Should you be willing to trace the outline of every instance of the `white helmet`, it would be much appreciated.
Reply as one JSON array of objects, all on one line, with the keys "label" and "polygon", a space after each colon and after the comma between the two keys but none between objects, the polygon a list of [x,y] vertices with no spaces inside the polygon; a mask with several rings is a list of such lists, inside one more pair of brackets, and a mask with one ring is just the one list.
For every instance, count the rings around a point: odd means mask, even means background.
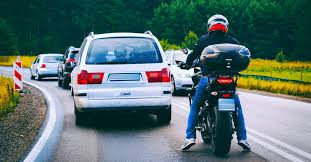
[{"label": "white helmet", "polygon": [[221,29],[222,31],[227,32],[229,23],[226,17],[222,15],[217,14],[213,16],[208,20],[207,25],[207,27],[209,32],[214,30],[213,26],[217,24],[218,25],[224,26]]}]

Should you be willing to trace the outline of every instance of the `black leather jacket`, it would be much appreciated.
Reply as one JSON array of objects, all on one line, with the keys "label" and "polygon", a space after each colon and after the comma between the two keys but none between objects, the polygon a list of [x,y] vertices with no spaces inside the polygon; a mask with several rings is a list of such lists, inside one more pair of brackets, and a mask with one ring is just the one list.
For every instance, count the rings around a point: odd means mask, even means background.
[{"label": "black leather jacket", "polygon": [[[235,44],[239,44],[239,43],[235,38],[231,37],[226,34],[222,32],[215,31],[215,32],[208,33],[202,36],[195,45],[195,46],[192,53],[188,55],[186,62],[186,63],[188,66],[192,66],[194,60],[198,58],[201,54],[205,47],[209,46],[209,45],[226,43]],[[202,72],[203,76],[204,74],[208,74],[208,71],[204,70],[204,67],[201,67]]]}]

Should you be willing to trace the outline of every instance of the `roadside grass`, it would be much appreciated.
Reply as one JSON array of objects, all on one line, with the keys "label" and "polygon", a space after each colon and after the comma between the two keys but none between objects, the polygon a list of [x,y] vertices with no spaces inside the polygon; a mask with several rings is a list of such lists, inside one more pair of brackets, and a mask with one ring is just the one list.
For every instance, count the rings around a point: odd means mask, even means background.
[{"label": "roadside grass", "polygon": [[[0,66],[12,66],[14,61],[16,61],[17,56],[0,56]],[[35,60],[36,56],[20,56],[20,58],[22,62],[22,67],[29,68],[30,68],[31,65],[34,60]]]},{"label": "roadside grass", "polygon": [[19,96],[18,92],[14,92],[13,84],[14,86],[14,84],[12,79],[4,76],[0,76],[0,113],[0,118],[6,114],[13,111],[14,108],[18,102],[19,98]]},{"label": "roadside grass", "polygon": [[266,76],[285,79],[294,80],[298,80],[307,82],[311,82],[311,62],[297,62],[299,61],[291,62],[285,62],[281,63],[274,60],[252,59],[250,65],[247,70],[243,71],[242,74],[257,75]]},{"label": "roadside grass", "polygon": [[308,98],[311,98],[311,84],[299,84],[291,82],[274,81],[270,81],[260,80],[252,78],[244,78],[240,77],[238,81],[238,87],[241,88],[253,90],[260,90],[275,93],[279,94],[283,94],[302,97]]}]

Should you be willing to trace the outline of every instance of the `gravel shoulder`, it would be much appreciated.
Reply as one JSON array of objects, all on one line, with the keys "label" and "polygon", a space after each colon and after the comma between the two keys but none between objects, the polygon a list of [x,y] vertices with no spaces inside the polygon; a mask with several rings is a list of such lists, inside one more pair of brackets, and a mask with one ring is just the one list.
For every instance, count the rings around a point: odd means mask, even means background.
[{"label": "gravel shoulder", "polygon": [[0,162],[13,161],[19,161],[24,155],[32,144],[45,118],[45,115],[47,111],[47,105],[44,98],[42,93],[38,90],[24,83],[24,89],[27,93],[22,94],[18,104],[14,111],[8,114],[0,119]]}]

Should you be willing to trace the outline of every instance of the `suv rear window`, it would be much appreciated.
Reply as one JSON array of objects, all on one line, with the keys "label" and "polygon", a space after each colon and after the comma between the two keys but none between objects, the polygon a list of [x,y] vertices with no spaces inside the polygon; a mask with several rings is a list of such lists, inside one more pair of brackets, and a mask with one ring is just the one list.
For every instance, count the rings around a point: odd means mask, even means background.
[{"label": "suv rear window", "polygon": [[63,56],[44,56],[43,61],[45,63],[56,63],[61,62],[61,61],[63,58]]},{"label": "suv rear window", "polygon": [[75,59],[77,55],[77,53],[80,51],[71,51],[73,52],[69,53],[69,58],[71,59]]},{"label": "suv rear window", "polygon": [[118,38],[111,38],[97,39],[92,41],[87,55],[86,64],[136,64],[155,63],[159,63],[163,62],[159,49],[156,43],[153,39],[148,38],[130,37],[120,37]]}]

